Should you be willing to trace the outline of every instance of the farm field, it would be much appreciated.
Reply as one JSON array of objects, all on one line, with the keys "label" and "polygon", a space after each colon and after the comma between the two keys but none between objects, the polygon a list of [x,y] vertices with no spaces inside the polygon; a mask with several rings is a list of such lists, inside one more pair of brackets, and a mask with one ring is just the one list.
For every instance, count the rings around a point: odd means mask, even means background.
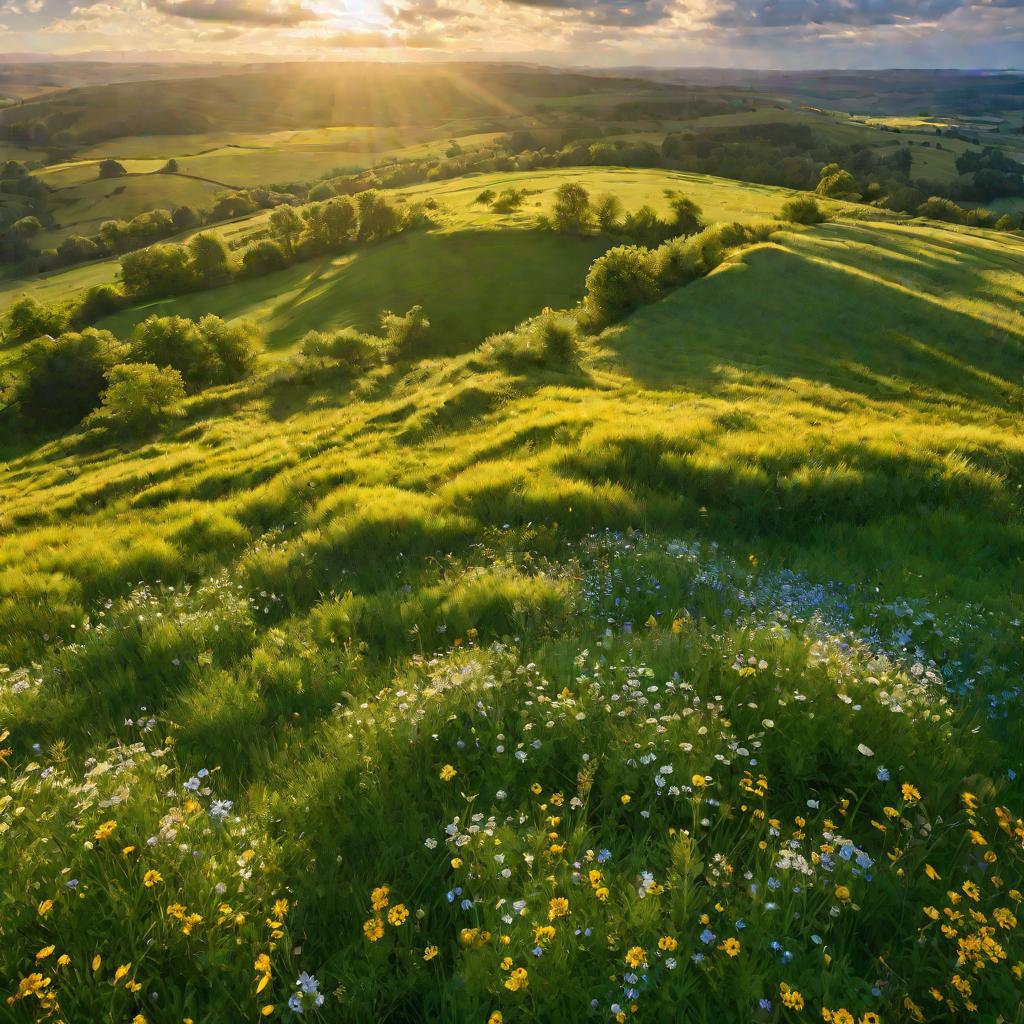
[{"label": "farm field", "polygon": [[[7,219],[0,284],[0,1023],[218,1024],[239,1021],[399,1024],[803,1024],[1024,1024],[1024,233],[1017,194],[976,205],[956,189],[1014,192],[1014,168],[971,142],[926,134],[958,112],[924,100],[959,96],[975,120],[1011,101],[999,82],[948,72],[761,72],[655,69],[608,72],[398,61],[394,65],[208,66],[146,84],[136,65],[25,71],[27,132],[66,131],[65,158],[5,169],[1,209],[37,209],[39,224]],[[239,216],[168,220],[153,245],[123,236],[94,259],[56,268],[46,253],[64,236],[155,209],[209,208],[230,183]],[[796,107],[845,95],[870,108],[872,125]],[[287,39],[295,10],[246,7],[244,17]],[[120,159],[128,174],[95,181],[106,158]],[[956,174],[960,151],[990,165]],[[943,194],[919,191],[914,168]]]}]

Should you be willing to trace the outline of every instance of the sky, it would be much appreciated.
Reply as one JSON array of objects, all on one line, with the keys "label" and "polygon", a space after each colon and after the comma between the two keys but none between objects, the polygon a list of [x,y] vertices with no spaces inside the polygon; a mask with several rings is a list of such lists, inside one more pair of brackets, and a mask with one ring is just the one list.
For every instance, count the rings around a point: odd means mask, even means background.
[{"label": "sky", "polygon": [[636,64],[757,68],[1024,67],[1024,0],[0,0],[0,52],[131,57],[135,55],[185,60],[226,59],[506,59],[588,66]]}]

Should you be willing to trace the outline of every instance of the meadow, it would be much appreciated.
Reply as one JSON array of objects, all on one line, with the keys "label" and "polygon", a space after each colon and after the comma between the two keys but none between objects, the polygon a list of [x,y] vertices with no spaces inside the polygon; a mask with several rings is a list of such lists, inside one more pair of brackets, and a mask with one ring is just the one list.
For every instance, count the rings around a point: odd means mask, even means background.
[{"label": "meadow", "polygon": [[[163,421],[130,432],[101,421],[0,431],[0,1020],[180,1024],[228,1021],[705,1022],[1024,1022],[1024,731],[1021,714],[1024,518],[1024,237],[823,198],[817,224],[784,219],[794,190],[653,168],[572,167],[474,174],[387,190],[399,212],[431,201],[431,222],[185,294],[131,300],[96,323],[127,345],[151,316],[220,317],[254,339],[256,366],[229,382],[190,387]],[[672,190],[694,201],[708,227],[649,251],[598,228],[557,231],[559,188],[568,182],[668,217]],[[118,277],[116,258],[4,285],[3,309],[24,291],[48,303]],[[243,250],[273,229],[266,210],[212,230]],[[430,324],[391,348],[381,313],[417,306]],[[523,189],[518,210],[497,213],[480,193]],[[31,342],[0,349],[4,369],[18,366]]]}]

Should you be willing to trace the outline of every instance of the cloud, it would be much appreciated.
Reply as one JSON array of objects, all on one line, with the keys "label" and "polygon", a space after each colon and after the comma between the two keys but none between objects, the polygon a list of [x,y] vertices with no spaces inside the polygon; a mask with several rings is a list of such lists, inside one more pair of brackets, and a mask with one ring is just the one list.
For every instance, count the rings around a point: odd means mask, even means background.
[{"label": "cloud", "polygon": [[262,27],[279,26],[293,26],[319,19],[320,15],[303,6],[299,0],[149,0],[150,6],[165,14],[189,20],[228,23]]},{"label": "cloud", "polygon": [[347,30],[335,34],[322,42],[328,46],[341,49],[380,49],[397,47],[431,49],[442,48],[443,42],[441,38],[432,34],[419,32],[406,34],[398,33],[390,34],[385,32],[369,30]]},{"label": "cloud", "polygon": [[[963,0],[730,0],[711,15],[711,22],[722,27],[749,28],[770,28],[832,24],[856,26],[873,26],[922,23],[932,23],[970,3]],[[1000,0],[1001,6],[1014,6],[1022,0]]]},{"label": "cloud", "polygon": [[602,25],[616,25],[626,27],[637,27],[655,24],[668,18],[674,5],[672,0],[503,0],[507,4],[565,13],[581,21]]}]

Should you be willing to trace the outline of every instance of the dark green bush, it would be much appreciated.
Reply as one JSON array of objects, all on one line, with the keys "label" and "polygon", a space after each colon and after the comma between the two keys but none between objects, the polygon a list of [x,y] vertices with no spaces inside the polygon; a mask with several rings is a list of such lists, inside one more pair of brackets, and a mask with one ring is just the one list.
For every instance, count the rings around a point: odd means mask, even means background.
[{"label": "dark green bush", "polygon": [[820,223],[826,220],[827,216],[815,199],[809,196],[798,196],[786,201],[781,208],[779,216],[782,220],[793,223],[808,225]]}]

